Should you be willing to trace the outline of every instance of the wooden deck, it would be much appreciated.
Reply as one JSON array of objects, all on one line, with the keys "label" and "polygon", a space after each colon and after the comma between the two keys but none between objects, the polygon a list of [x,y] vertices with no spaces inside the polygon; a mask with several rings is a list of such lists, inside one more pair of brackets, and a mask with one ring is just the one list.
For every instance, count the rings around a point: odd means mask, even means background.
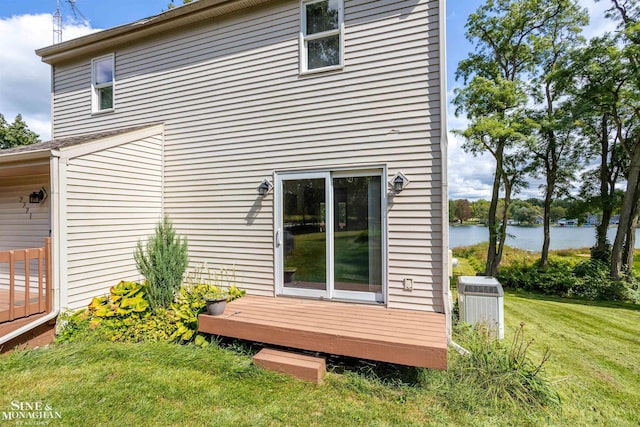
[{"label": "wooden deck", "polygon": [[0,252],[0,337],[35,320],[35,316],[52,312],[52,289],[51,238],[44,238],[44,247]]},{"label": "wooden deck", "polygon": [[269,297],[246,296],[228,304],[223,316],[211,316],[204,314],[199,315],[199,328],[200,332],[288,347],[325,353],[420,367],[447,369],[447,344],[445,318],[444,314],[387,308],[379,306],[328,301],[282,297],[275,298]]},{"label": "wooden deck", "polygon": [[25,304],[25,295],[24,291],[14,291],[13,313],[10,318],[10,291],[5,289],[6,290],[0,289],[0,323],[12,320],[30,316],[34,314],[41,313],[46,311],[46,292],[42,292],[42,298],[40,297],[38,288],[30,288],[29,305]]}]

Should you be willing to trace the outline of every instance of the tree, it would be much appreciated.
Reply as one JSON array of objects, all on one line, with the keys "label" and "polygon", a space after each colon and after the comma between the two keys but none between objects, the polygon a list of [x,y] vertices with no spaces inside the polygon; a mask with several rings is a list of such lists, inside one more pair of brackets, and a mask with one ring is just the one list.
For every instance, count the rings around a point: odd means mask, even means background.
[{"label": "tree", "polygon": [[455,201],[453,200],[449,200],[448,203],[448,219],[450,223],[455,221]]},{"label": "tree", "polygon": [[535,104],[529,109],[530,119],[536,123],[536,137],[529,149],[535,157],[536,172],[544,178],[543,225],[543,244],[539,266],[543,268],[547,267],[550,244],[551,208],[554,198],[568,193],[584,152],[579,140],[573,131],[574,125],[570,107],[571,101],[567,96],[573,80],[571,76],[573,68],[569,60],[570,54],[583,40],[579,35],[583,26],[589,22],[586,10],[580,8],[575,0],[552,2],[557,12],[548,21],[545,27],[540,30],[538,37],[539,48],[535,51],[538,56],[535,60],[537,64],[532,81],[532,99]]},{"label": "tree", "polygon": [[[176,7],[175,3],[172,1],[170,1],[170,2],[167,7],[169,8],[167,9],[172,9]],[[197,0],[182,0],[182,4],[187,4]]]},{"label": "tree", "polygon": [[[465,113],[470,121],[468,128],[457,132],[465,138],[464,150],[476,154],[488,151],[495,160],[495,172],[488,218],[489,234],[489,244],[485,274],[496,275],[501,260],[506,232],[506,219],[511,196],[524,181],[523,177],[527,170],[526,160],[530,157],[521,153],[531,133],[531,124],[524,114],[527,101],[527,82],[532,78],[540,52],[545,47],[540,38],[548,24],[561,12],[566,0],[489,0],[469,16],[466,24],[467,32],[465,37],[475,45],[475,51],[459,64],[455,77],[463,77],[465,87],[456,90],[453,102],[456,107],[456,114]],[[504,192],[505,209],[502,218],[498,218],[497,211],[501,188]]]},{"label": "tree", "polygon": [[619,280],[623,271],[629,271],[633,263],[633,252],[635,241],[635,231],[640,201],[640,2],[636,0],[611,0],[612,6],[607,15],[619,21],[618,32],[615,39],[615,45],[609,47],[610,54],[615,56],[617,68],[614,70],[620,73],[622,78],[619,85],[609,92],[612,107],[610,113],[615,126],[616,135],[629,161],[628,169],[626,174],[627,186],[620,214],[620,221],[612,249],[610,271],[611,279]]},{"label": "tree", "polygon": [[462,224],[466,220],[471,219],[472,212],[470,202],[466,199],[459,199],[455,201],[455,218]]},{"label": "tree", "polygon": [[472,214],[473,218],[477,219],[480,223],[485,223],[488,221],[488,217],[489,207],[490,203],[486,200],[480,199],[471,203]]},{"label": "tree", "polygon": [[33,144],[39,142],[37,134],[30,130],[20,114],[15,117],[14,122],[10,125],[8,125],[3,115],[0,113],[0,149],[4,149]]},{"label": "tree", "polygon": [[612,112],[616,108],[617,91],[624,85],[625,77],[617,61],[618,50],[612,37],[593,38],[588,45],[575,53],[573,63],[579,72],[575,76],[576,81],[572,95],[574,99],[574,113],[577,119],[576,125],[587,143],[585,151],[585,157],[594,157],[598,159],[598,167],[583,172],[580,196],[590,208],[601,212],[601,220],[596,229],[596,243],[591,252],[594,259],[610,262],[611,245],[607,238],[608,226],[614,210],[620,203],[617,197],[616,186],[627,168],[628,160],[619,141]]},{"label": "tree", "polygon": [[563,206],[552,205],[551,209],[550,210],[550,215],[552,222],[556,222],[560,219],[565,217],[566,215],[566,210]]}]

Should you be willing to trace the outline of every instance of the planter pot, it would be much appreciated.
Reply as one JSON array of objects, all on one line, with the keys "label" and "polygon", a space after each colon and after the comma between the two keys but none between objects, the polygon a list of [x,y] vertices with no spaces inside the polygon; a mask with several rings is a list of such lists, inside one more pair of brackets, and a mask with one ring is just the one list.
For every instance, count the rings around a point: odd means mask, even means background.
[{"label": "planter pot", "polygon": [[221,298],[217,299],[206,300],[206,307],[208,314],[214,316],[218,316],[223,315],[225,310],[226,304],[226,298]]},{"label": "planter pot", "polygon": [[295,282],[295,273],[297,269],[295,268],[286,268],[284,271],[284,283],[290,283]]}]

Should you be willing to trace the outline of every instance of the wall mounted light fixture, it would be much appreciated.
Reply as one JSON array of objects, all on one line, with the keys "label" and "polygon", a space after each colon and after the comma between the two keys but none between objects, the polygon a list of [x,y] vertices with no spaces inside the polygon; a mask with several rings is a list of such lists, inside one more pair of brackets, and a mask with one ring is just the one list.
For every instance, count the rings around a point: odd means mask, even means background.
[{"label": "wall mounted light fixture", "polygon": [[270,192],[273,187],[271,183],[268,179],[264,179],[258,188],[259,195],[263,197],[264,197]]},{"label": "wall mounted light fixture", "polygon": [[408,178],[401,172],[397,172],[394,176],[389,182],[390,187],[395,194],[398,194],[405,189],[409,182]]},{"label": "wall mounted light fixture", "polygon": [[29,203],[34,204],[38,204],[44,201],[47,197],[47,193],[45,189],[41,188],[38,192],[32,192],[29,197]]}]

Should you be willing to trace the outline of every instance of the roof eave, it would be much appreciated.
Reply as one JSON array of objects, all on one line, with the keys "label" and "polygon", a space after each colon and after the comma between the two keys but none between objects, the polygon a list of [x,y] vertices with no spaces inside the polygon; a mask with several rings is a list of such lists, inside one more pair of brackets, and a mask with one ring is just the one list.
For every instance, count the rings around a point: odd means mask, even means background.
[{"label": "roof eave", "polygon": [[157,15],[134,22],[109,29],[36,50],[36,54],[40,56],[43,62],[53,65],[80,57],[131,43],[137,40],[152,36],[245,8],[265,3],[271,0],[199,0],[161,13]]},{"label": "roof eave", "polygon": [[33,160],[43,158],[49,158],[51,155],[51,148],[43,148],[43,149],[31,151],[21,152],[16,152],[4,154],[0,152],[0,164],[20,162],[28,160]]}]

